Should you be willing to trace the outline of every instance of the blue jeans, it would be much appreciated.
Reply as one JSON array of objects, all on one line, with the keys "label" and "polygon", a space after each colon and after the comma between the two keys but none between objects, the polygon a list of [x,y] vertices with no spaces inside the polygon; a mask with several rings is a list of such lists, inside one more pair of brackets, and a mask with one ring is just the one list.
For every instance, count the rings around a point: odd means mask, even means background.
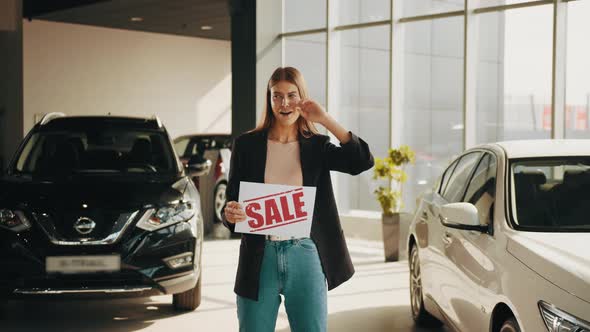
[{"label": "blue jeans", "polygon": [[237,303],[240,332],[271,332],[275,330],[276,322],[282,294],[285,300],[285,307],[292,332],[322,332],[327,331],[327,285],[315,244],[310,238],[272,242],[267,240],[265,246],[260,276],[258,302],[237,295]]}]

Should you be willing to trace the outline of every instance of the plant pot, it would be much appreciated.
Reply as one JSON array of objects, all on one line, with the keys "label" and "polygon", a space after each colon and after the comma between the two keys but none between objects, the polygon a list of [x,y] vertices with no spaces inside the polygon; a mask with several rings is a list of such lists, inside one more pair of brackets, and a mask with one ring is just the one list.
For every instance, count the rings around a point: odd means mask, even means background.
[{"label": "plant pot", "polygon": [[382,214],[382,228],[385,262],[399,261],[399,251],[400,229],[400,225],[401,213],[395,213],[392,215],[388,215]]}]

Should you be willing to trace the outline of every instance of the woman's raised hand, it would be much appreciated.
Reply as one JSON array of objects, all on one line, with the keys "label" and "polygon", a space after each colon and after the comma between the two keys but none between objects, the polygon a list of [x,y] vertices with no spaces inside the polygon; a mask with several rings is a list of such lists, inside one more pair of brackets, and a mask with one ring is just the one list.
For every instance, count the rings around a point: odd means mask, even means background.
[{"label": "woman's raised hand", "polygon": [[244,221],[248,218],[247,217],[244,210],[238,202],[234,201],[229,201],[226,205],[224,212],[227,221],[233,224]]},{"label": "woman's raised hand", "polygon": [[294,107],[300,114],[306,120],[322,124],[327,120],[328,114],[320,104],[312,100],[308,99],[306,100],[302,100],[297,103]]}]

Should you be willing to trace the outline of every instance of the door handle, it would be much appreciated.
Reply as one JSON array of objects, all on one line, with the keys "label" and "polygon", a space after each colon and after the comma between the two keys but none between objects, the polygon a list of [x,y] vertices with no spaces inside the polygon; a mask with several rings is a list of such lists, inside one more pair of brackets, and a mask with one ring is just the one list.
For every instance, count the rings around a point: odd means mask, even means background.
[{"label": "door handle", "polygon": [[422,211],[421,215],[420,220],[424,222],[427,222],[428,218],[428,213],[426,211]]},{"label": "door handle", "polygon": [[450,245],[452,242],[452,236],[450,232],[448,231],[444,231],[443,233],[442,240],[445,244]]}]

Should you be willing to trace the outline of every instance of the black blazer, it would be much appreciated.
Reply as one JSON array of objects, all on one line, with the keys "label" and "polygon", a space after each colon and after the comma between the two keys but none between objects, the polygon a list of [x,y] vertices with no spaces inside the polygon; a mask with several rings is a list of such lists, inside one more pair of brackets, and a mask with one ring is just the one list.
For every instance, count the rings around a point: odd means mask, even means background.
[{"label": "black blazer", "polygon": [[[330,290],[351,278],[354,273],[354,268],[345,241],[333,192],[330,174],[331,170],[356,175],[374,166],[373,157],[366,142],[351,133],[352,139],[339,147],[330,142],[330,137],[323,135],[315,135],[309,138],[299,136],[301,166],[304,186],[316,186],[316,193],[311,232],[311,237],[317,247],[323,270]],[[264,183],[267,147],[267,130],[244,133],[235,139],[233,146],[228,184],[226,192],[227,201],[238,201],[240,181]],[[259,279],[265,244],[265,235],[242,234],[238,267],[234,290],[237,295],[255,300],[258,300]],[[235,225],[228,222],[223,215],[223,224],[234,232]]]}]

